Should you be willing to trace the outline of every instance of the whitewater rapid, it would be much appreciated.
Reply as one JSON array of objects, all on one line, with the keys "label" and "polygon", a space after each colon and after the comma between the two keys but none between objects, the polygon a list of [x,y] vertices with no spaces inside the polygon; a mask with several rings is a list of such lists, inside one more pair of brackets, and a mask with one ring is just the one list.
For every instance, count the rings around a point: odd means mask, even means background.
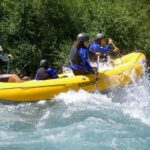
[{"label": "whitewater rapid", "polygon": [[77,92],[71,90],[66,93],[62,93],[56,96],[53,100],[45,101],[41,101],[34,103],[6,104],[0,103],[0,150],[15,150],[19,149],[24,150],[28,149],[33,150],[48,150],[46,149],[56,150],[95,150],[149,150],[150,146],[150,83],[148,74],[146,74],[135,83],[126,86],[122,88],[116,88],[104,93],[91,93],[81,90]]}]

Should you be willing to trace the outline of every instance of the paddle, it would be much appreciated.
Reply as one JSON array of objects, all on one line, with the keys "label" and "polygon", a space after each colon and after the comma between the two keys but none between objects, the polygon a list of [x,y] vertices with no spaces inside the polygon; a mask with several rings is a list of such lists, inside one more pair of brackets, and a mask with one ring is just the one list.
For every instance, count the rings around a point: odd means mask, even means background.
[{"label": "paddle", "polygon": [[114,48],[117,49],[118,49],[118,51],[116,52],[120,58],[121,62],[123,63],[122,59],[121,58],[122,55],[121,54],[119,50],[117,46],[112,42],[113,43],[111,43]]},{"label": "paddle", "polygon": [[[113,42],[111,43],[114,48],[119,50],[119,49]],[[115,52],[118,53],[118,56],[121,57],[121,55],[120,51]]]},{"label": "paddle", "polygon": [[98,78],[99,65],[100,57],[100,53],[96,53],[97,59],[97,66],[95,76],[96,74],[96,82],[95,86],[98,91],[98,84],[99,76]]},{"label": "paddle", "polygon": [[11,60],[13,59],[13,55],[12,54],[8,54],[7,58],[8,56],[7,69],[7,75],[10,71],[11,67]]},{"label": "paddle", "polygon": [[6,73],[9,74],[10,68],[10,59],[7,63],[7,69]]}]

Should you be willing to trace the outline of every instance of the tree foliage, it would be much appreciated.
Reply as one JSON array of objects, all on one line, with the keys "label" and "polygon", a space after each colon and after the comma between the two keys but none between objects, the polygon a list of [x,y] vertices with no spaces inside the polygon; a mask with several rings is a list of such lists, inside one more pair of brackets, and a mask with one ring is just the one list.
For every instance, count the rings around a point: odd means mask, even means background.
[{"label": "tree foliage", "polygon": [[14,58],[13,70],[27,74],[34,74],[38,66],[39,62],[42,58],[46,58],[50,60],[53,66],[59,68],[68,62],[68,56],[70,47],[76,36],[80,32],[87,32],[92,40],[97,32],[102,32],[113,39],[116,43],[119,48],[125,53],[137,49],[141,49],[145,51],[148,57],[150,56],[150,3],[145,0],[104,0],[58,0],[54,1],[50,0],[12,0],[14,1],[6,0],[0,0],[0,43],[3,47],[5,51],[13,54],[15,59]]}]

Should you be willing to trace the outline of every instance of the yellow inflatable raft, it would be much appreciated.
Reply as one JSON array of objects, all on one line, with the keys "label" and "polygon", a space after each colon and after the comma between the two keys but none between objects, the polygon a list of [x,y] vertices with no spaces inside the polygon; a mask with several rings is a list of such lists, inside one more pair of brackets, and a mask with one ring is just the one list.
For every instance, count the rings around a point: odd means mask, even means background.
[{"label": "yellow inflatable raft", "polygon": [[[8,83],[0,82],[0,100],[15,101],[19,102],[34,101],[49,99],[53,98],[56,95],[62,92],[65,92],[71,89],[76,90],[78,90],[83,89],[87,91],[91,91],[95,90],[95,86],[96,80],[94,75],[90,75],[84,76],[82,75],[70,77],[64,77],[64,74],[60,74],[60,78],[56,79],[40,81],[35,81],[35,80],[23,82],[21,83]],[[146,59],[144,54],[136,52],[135,52],[124,56],[115,60],[114,61],[114,66],[108,69],[99,70],[98,90],[102,90],[109,89],[115,87],[126,85],[133,82],[139,78],[142,74],[144,72],[144,68],[146,63]]]}]

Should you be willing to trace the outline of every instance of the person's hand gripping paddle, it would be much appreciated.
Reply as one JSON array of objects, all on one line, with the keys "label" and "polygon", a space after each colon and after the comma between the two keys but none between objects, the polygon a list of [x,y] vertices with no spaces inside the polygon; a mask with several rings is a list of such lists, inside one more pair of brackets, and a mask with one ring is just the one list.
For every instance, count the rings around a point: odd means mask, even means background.
[{"label": "person's hand gripping paddle", "polygon": [[115,54],[116,52],[119,58],[120,57],[121,62],[123,63],[123,60],[121,59],[121,55],[120,51],[118,47],[116,47],[116,46],[113,42],[111,43],[114,48],[116,48],[114,50]]},{"label": "person's hand gripping paddle", "polygon": [[120,51],[118,47],[116,47],[116,46],[113,42],[111,43],[114,48],[114,50],[113,51],[118,54],[119,58],[121,55]]}]

